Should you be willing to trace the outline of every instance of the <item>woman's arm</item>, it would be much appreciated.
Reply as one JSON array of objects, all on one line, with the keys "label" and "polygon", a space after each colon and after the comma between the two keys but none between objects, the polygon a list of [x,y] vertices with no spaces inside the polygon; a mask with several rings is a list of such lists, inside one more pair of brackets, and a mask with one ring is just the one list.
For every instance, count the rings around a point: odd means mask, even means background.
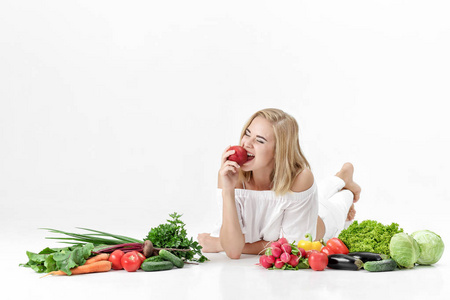
[{"label": "woman's arm", "polygon": [[234,190],[226,189],[222,190],[223,202],[223,210],[222,225],[220,231],[220,243],[225,252],[226,252],[227,256],[233,259],[239,259],[243,251],[245,244],[245,240],[240,225],[237,213]]},{"label": "woman's arm", "polygon": [[270,242],[262,240],[252,243],[246,243],[243,250],[243,254],[247,254],[262,255],[264,254],[266,248],[269,247],[271,242]]},{"label": "woman's arm", "polygon": [[[211,237],[209,233],[203,233],[198,235],[198,240],[202,248],[202,252],[207,253],[216,253],[224,251],[223,247],[221,245],[219,237]],[[244,247],[241,254],[249,254],[262,255],[267,247],[269,247],[271,242],[262,240],[252,243],[245,243]]]},{"label": "woman's arm", "polygon": [[220,244],[228,256],[233,259],[239,259],[245,244],[245,240],[240,225],[235,200],[235,188],[238,183],[239,174],[238,169],[241,167],[235,162],[227,159],[231,154],[235,153],[235,150],[230,150],[226,149],[222,156],[222,164],[219,173],[218,184],[222,191],[223,208],[222,215],[222,225],[220,231]]}]

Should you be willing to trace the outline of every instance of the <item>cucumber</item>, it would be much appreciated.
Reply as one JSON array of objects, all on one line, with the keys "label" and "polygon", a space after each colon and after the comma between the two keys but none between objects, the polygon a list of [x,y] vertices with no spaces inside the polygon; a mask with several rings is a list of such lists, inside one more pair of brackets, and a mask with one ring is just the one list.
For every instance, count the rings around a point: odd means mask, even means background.
[{"label": "cucumber", "polygon": [[144,261],[141,265],[141,269],[148,272],[153,271],[171,270],[174,266],[170,261],[162,261],[156,262],[148,261]]},{"label": "cucumber", "polygon": [[145,259],[144,262],[157,262],[166,261],[163,258],[158,255],[154,256],[152,256]]},{"label": "cucumber", "polygon": [[164,249],[161,249],[159,252],[159,256],[160,256],[166,260],[169,261],[178,268],[182,268],[184,266],[184,262],[181,259],[170,252]]},{"label": "cucumber", "polygon": [[377,261],[369,261],[364,264],[364,269],[368,271],[375,272],[392,271],[397,267],[397,263],[392,259],[383,259],[385,260]]}]

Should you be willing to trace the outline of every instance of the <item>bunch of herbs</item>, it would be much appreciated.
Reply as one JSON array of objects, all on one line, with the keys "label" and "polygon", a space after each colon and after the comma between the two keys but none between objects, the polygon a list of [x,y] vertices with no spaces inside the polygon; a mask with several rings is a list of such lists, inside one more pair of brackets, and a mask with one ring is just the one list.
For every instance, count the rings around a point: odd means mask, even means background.
[{"label": "bunch of herbs", "polygon": [[191,261],[204,262],[208,260],[201,252],[202,248],[198,242],[194,241],[192,237],[188,238],[186,229],[185,228],[185,223],[180,219],[181,215],[175,213],[168,215],[173,219],[168,219],[166,224],[161,224],[153,229],[152,227],[146,238],[153,243],[154,247],[163,248],[167,248],[190,249],[190,251],[183,252],[179,251],[173,251],[174,254],[184,260]]}]

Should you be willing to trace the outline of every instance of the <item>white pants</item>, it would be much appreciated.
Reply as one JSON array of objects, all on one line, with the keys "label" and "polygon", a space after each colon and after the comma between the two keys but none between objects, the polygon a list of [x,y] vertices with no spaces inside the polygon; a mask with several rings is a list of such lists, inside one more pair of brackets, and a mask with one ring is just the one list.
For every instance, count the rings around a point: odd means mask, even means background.
[{"label": "white pants", "polygon": [[325,225],[325,234],[322,240],[326,241],[333,237],[337,237],[342,230],[351,223],[346,222],[348,212],[353,202],[353,198],[354,196],[352,192],[348,190],[342,190],[346,183],[340,178],[336,176],[330,176],[318,183],[319,214]]}]

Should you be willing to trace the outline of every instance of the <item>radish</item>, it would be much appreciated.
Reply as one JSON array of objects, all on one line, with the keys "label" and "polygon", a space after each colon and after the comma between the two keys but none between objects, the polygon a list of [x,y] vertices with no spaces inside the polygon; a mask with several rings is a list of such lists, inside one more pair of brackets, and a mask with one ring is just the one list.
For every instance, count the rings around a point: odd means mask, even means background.
[{"label": "radish", "polygon": [[292,248],[290,244],[286,243],[284,244],[282,244],[281,249],[285,252],[289,253],[290,254],[292,250]]},{"label": "radish", "polygon": [[296,267],[299,263],[299,257],[295,255],[291,255],[290,259],[288,263],[293,267]]},{"label": "radish", "polygon": [[275,266],[276,268],[281,269],[284,265],[285,263],[279,258],[277,258],[275,262]]},{"label": "radish", "polygon": [[306,251],[302,248],[298,248],[299,252],[298,255],[299,253],[299,257],[303,257],[302,258],[306,256]]},{"label": "radish", "polygon": [[276,247],[280,248],[282,244],[277,241],[278,242],[272,242],[271,244],[271,248]]},{"label": "radish", "polygon": [[276,247],[272,247],[271,250],[272,250],[272,254],[275,258],[279,258],[282,253],[282,252],[281,248]]},{"label": "radish", "polygon": [[291,255],[289,253],[285,252],[283,253],[282,253],[280,257],[281,261],[285,262],[283,263],[288,263],[290,261],[291,257]]},{"label": "radish", "polygon": [[285,238],[283,237],[279,239],[278,242],[279,243],[282,245],[288,243],[288,240]]},{"label": "radish", "polygon": [[259,261],[262,266],[262,260],[265,259],[266,255],[262,255],[259,257]]},{"label": "radish", "polygon": [[273,264],[272,264],[267,261],[267,257],[266,255],[262,255],[260,258],[260,263],[263,267],[267,269],[268,268],[272,267]]},{"label": "radish", "polygon": [[272,255],[268,256],[266,256],[266,262],[272,265],[275,263],[276,258]]}]

